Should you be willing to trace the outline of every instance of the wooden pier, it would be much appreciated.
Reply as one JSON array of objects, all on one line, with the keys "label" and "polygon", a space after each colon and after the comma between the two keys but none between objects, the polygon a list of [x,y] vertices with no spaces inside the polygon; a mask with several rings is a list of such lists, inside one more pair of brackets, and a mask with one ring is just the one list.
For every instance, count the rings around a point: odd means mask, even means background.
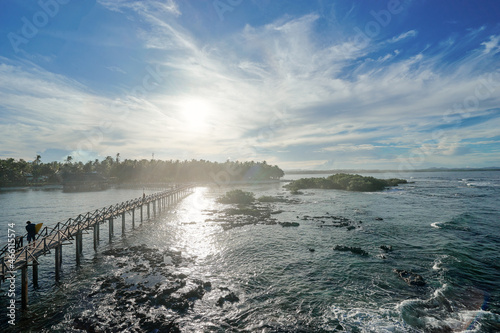
[{"label": "wooden pier", "polygon": [[115,219],[121,218],[122,235],[126,229],[125,213],[132,213],[132,230],[136,226],[136,209],[140,212],[137,222],[142,223],[145,219],[150,220],[192,192],[194,186],[183,186],[171,190],[167,190],[99,209],[94,211],[79,215],[75,218],[71,218],[64,222],[60,222],[52,227],[45,227],[37,233],[35,243],[27,244],[24,240],[26,235],[17,237],[0,249],[0,281],[5,281],[8,277],[17,275],[17,270],[21,269],[21,309],[28,309],[28,266],[32,267],[33,286],[38,287],[38,257],[49,254],[53,249],[55,263],[54,268],[56,281],[60,281],[62,262],[62,245],[75,244],[75,251],[76,265],[80,267],[80,261],[83,250],[83,234],[88,234],[92,229],[93,237],[93,249],[97,251],[100,238],[99,232],[101,224],[108,223],[110,243],[114,235]]}]

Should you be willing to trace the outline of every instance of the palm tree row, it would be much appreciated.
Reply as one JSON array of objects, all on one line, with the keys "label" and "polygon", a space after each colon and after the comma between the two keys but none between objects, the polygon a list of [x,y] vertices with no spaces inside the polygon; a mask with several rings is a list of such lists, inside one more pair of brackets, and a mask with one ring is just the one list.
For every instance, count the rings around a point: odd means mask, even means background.
[{"label": "palm tree row", "polygon": [[118,153],[115,158],[108,156],[101,161],[97,160],[85,162],[74,162],[72,157],[68,156],[64,162],[57,162],[43,163],[39,154],[31,163],[22,159],[16,160],[12,158],[0,159],[0,186],[14,186],[47,183],[55,184],[60,183],[67,176],[78,174],[93,173],[99,174],[118,183],[143,182],[172,182],[213,181],[222,180],[227,181],[280,179],[285,173],[277,166],[268,165],[265,161],[261,162],[251,161],[247,162],[229,161],[222,163],[203,160],[164,160],[146,159],[136,160],[126,159],[121,161]]}]

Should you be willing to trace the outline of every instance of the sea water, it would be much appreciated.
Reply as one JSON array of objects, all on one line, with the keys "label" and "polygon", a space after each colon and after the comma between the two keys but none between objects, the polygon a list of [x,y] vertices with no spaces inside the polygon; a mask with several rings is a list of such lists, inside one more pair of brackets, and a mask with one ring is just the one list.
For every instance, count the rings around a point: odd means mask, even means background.
[{"label": "sea water", "polygon": [[[54,282],[54,253],[40,258],[39,289],[29,286],[30,308],[24,313],[18,309],[14,328],[6,322],[7,285],[2,283],[0,331],[73,332],[97,331],[160,332],[172,331],[193,332],[500,332],[500,238],[499,225],[500,171],[471,172],[428,172],[370,175],[382,178],[397,177],[407,179],[410,183],[379,192],[363,193],[334,190],[305,190],[299,195],[292,195],[282,188],[282,183],[233,186],[210,185],[197,187],[193,193],[152,221],[140,224],[135,213],[137,228],[121,235],[121,219],[115,221],[113,242],[108,242],[106,225],[101,225],[101,241],[97,253],[93,250],[91,233],[84,236],[84,249],[81,267],[76,268],[74,244],[63,246],[63,271],[60,285]],[[141,196],[143,190],[111,190],[89,193],[64,193],[59,189],[49,191],[26,189],[15,191],[0,191],[0,235],[2,244],[6,243],[7,223],[15,223],[19,234],[23,233],[24,221],[43,222],[48,226],[85,212]],[[226,206],[215,200],[227,191],[236,188],[252,192],[257,196],[280,196],[290,201],[269,204],[276,222],[298,222],[297,227],[283,227],[279,224],[254,223],[225,229],[216,217]],[[395,273],[395,269],[410,271],[425,278],[425,286],[410,286]],[[329,227],[329,216],[344,218],[356,225],[354,229]],[[333,250],[336,245],[362,248],[368,256]],[[319,175],[286,175],[286,179]],[[131,229],[131,216],[126,216],[126,228]],[[393,247],[389,253],[381,249],[382,245]],[[20,271],[17,278],[19,300]]]}]

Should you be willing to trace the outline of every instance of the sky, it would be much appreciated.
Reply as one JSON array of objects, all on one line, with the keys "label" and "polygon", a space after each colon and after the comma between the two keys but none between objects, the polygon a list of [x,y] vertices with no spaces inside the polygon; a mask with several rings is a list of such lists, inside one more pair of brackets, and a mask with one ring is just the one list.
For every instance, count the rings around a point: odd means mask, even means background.
[{"label": "sky", "polygon": [[286,169],[416,169],[434,167],[500,167],[500,2],[495,0],[475,1],[390,0],[386,1],[296,0],[1,0],[0,6],[0,158],[33,160],[40,154],[43,162],[62,161],[68,156],[83,162],[120,154],[121,159],[205,160],[222,162],[228,160],[263,161]]}]

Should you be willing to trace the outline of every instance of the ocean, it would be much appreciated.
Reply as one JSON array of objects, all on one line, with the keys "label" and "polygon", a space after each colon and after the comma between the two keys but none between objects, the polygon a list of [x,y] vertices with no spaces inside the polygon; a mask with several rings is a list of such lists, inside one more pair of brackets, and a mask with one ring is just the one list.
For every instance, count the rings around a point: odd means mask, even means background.
[{"label": "ocean", "polygon": [[[2,283],[0,299],[0,331],[5,332],[217,332],[500,332],[500,238],[499,225],[500,171],[475,171],[471,172],[424,172],[369,175],[381,178],[399,177],[410,182],[381,192],[364,193],[335,190],[303,190],[303,194],[292,195],[283,188],[284,183],[226,186],[209,185],[197,187],[194,192],[162,215],[131,230],[131,217],[127,216],[127,232],[121,236],[121,226],[116,222],[114,240],[109,244],[106,225],[101,226],[101,242],[97,252],[93,251],[91,231],[84,236],[84,249],[81,267],[75,267],[75,245],[64,245],[62,279],[58,285],[54,280],[54,253],[40,258],[39,289],[29,285],[30,309],[23,313],[20,309],[20,271],[17,277],[17,305],[15,325],[9,325],[7,314],[7,283]],[[49,226],[86,212],[141,196],[143,190],[111,189],[100,192],[64,193],[59,189],[0,190],[0,244],[6,243],[8,223],[15,223],[16,234],[24,233],[26,219]],[[215,200],[231,189],[240,189],[254,193],[255,197],[270,196],[282,198],[280,202],[263,203],[258,206],[268,212],[265,218],[228,215],[226,209],[232,206],[219,203]],[[400,277],[410,275],[423,278],[423,285],[411,285]],[[323,175],[284,175],[288,179]]]}]

